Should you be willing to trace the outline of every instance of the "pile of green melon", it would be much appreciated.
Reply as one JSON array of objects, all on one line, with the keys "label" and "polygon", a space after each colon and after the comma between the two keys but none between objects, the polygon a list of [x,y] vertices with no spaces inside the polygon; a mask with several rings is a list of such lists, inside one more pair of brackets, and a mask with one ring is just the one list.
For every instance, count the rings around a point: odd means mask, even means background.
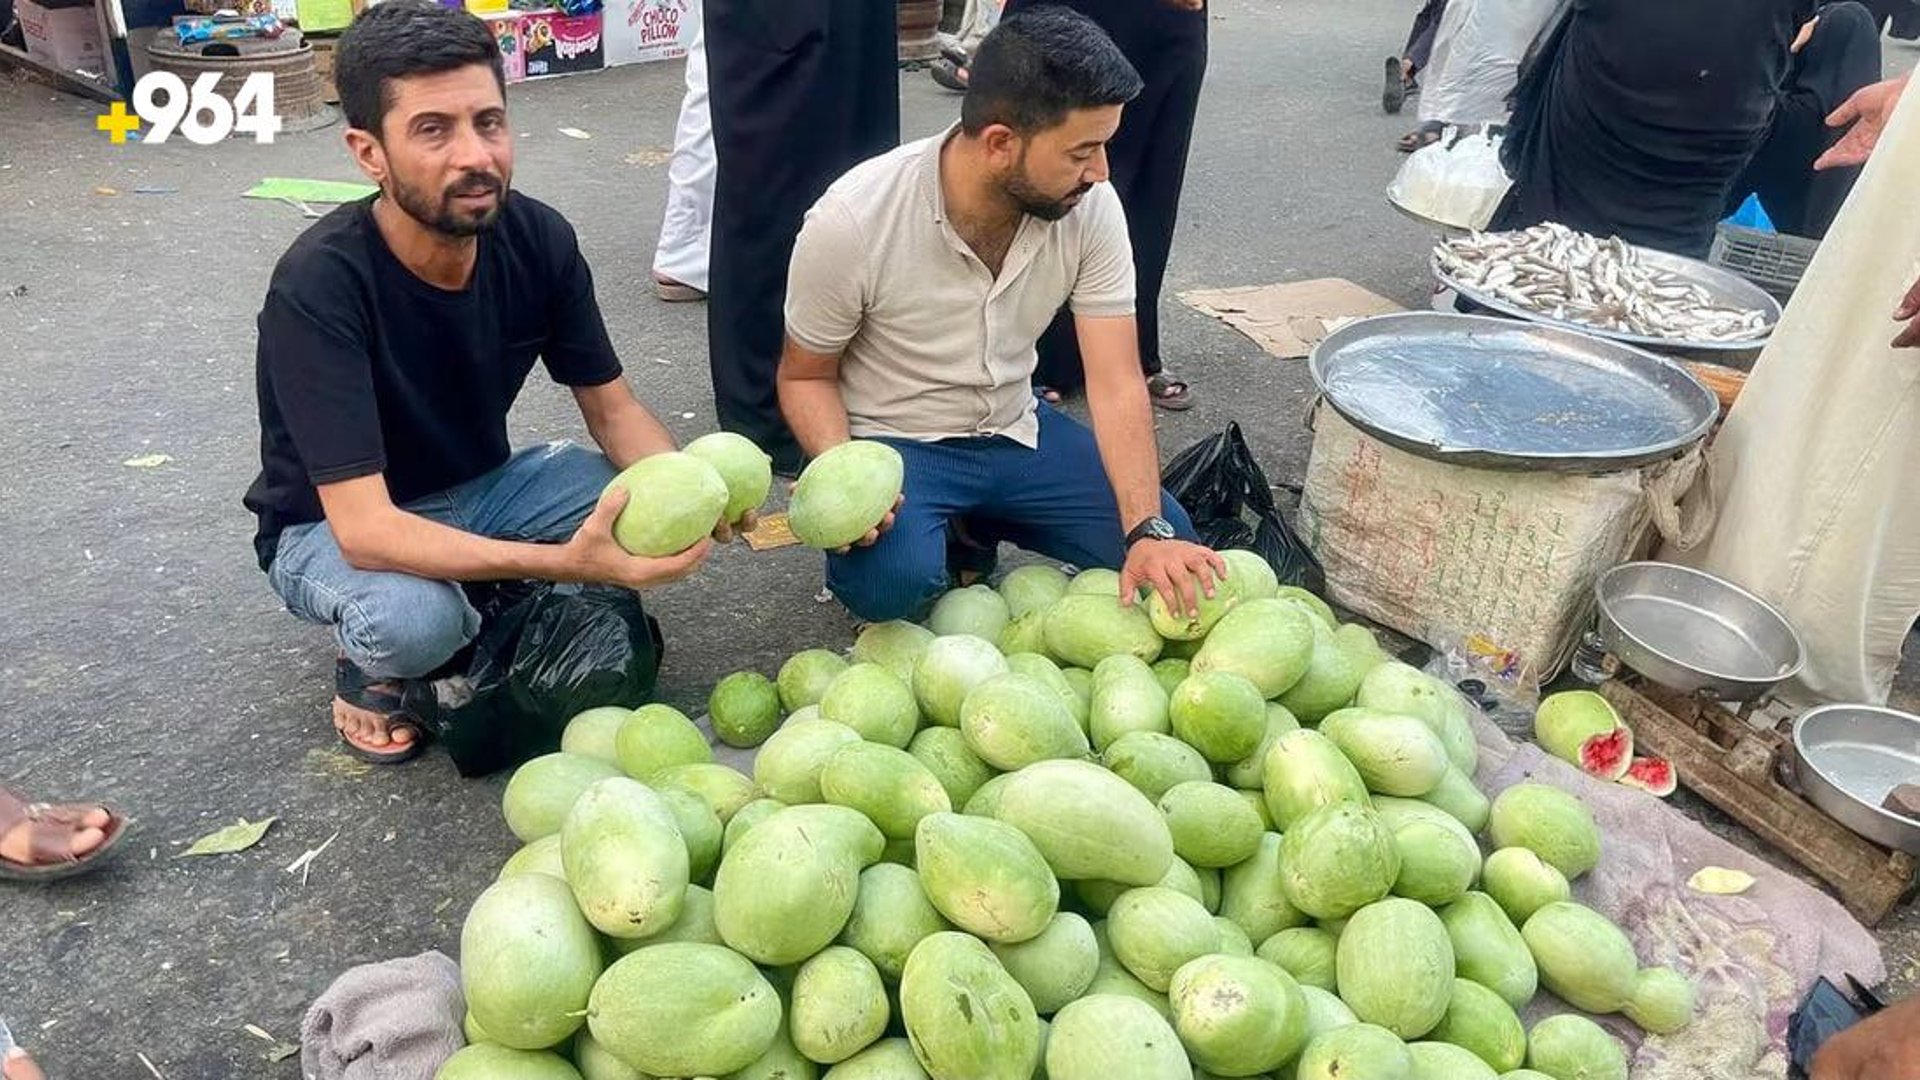
[{"label": "pile of green melon", "polygon": [[1292,1080],[1625,1080],[1624,1049],[1587,1015],[1563,1012],[1525,1029],[1519,1015],[1542,987],[1586,1014],[1622,1013],[1651,1032],[1674,1032],[1692,1017],[1693,985],[1670,968],[1642,968],[1627,938],[1605,917],[1570,900],[1570,883],[1597,865],[1601,844],[1588,810],[1560,789],[1522,783],[1490,802],[1471,782],[1477,750],[1462,699],[1444,684],[1385,656],[1364,627],[1340,625],[1318,597],[1282,586],[1256,555],[1227,551],[1228,577],[1194,617],[1118,601],[1116,574],[1032,566],[943,597],[926,627],[894,622],[865,628],[848,658],[818,649],[795,655],[772,680],[748,672],[723,680],[708,703],[716,732],[733,745],[759,745],[751,777],[718,762],[696,723],[666,705],[589,711],[569,724],[562,751],[524,764],[504,792],[506,822],[524,844],[468,913],[460,953],[471,1043],[440,1070],[441,1080],[622,1080],[705,1077],[745,1080],[1143,1080],[1269,1076]]}]

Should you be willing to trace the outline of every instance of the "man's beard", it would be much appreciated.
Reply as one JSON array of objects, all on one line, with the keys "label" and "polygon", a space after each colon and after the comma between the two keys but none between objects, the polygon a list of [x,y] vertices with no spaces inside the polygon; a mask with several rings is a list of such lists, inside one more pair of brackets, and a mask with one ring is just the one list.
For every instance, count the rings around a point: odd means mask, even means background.
[{"label": "man's beard", "polygon": [[[449,237],[470,237],[487,230],[495,223],[504,207],[506,186],[499,178],[482,172],[470,171],[443,191],[437,201],[420,189],[402,182],[396,177],[393,184],[395,201],[410,216],[431,230]],[[496,197],[491,207],[478,215],[456,209],[454,200],[457,195],[491,193]]]},{"label": "man's beard", "polygon": [[1081,197],[1091,190],[1092,184],[1083,184],[1067,195],[1055,198],[1042,192],[1028,181],[1022,168],[1008,178],[1003,185],[1003,190],[1024,213],[1047,222],[1060,221],[1072,211]]}]

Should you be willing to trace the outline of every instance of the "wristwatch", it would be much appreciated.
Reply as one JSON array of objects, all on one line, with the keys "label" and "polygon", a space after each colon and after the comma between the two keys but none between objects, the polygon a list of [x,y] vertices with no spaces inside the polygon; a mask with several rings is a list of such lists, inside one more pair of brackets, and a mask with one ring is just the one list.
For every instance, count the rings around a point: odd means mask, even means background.
[{"label": "wristwatch", "polygon": [[1159,516],[1152,516],[1139,523],[1126,536],[1125,545],[1128,550],[1138,542],[1149,539],[1160,540],[1171,540],[1177,538],[1177,532],[1173,525]]}]

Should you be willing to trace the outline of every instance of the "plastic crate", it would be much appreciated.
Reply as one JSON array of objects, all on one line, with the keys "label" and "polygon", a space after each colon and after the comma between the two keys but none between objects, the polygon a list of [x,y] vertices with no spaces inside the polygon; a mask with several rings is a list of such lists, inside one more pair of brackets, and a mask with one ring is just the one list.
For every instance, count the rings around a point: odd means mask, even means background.
[{"label": "plastic crate", "polygon": [[1751,281],[1782,300],[1787,299],[1798,285],[1819,246],[1818,241],[1780,233],[1768,232],[1723,222],[1718,227],[1708,260],[1711,265],[1722,267]]}]

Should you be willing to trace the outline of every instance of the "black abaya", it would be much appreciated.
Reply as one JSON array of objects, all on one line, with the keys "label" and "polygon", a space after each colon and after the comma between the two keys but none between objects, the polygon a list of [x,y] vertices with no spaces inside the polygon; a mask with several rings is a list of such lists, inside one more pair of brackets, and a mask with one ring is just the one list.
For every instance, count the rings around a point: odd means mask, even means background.
[{"label": "black abaya", "polygon": [[1667,251],[1704,257],[1734,181],[1766,135],[1779,89],[1788,71],[1790,43],[1813,7],[1804,0],[1574,0],[1571,13],[1522,79],[1503,157],[1516,182],[1494,223],[1496,228],[1522,228],[1547,220]]},{"label": "black abaya", "polygon": [[704,11],[712,118],[717,162],[708,309],[710,367],[721,428],[748,436],[773,456],[784,473],[798,466],[800,453],[778,410],[775,377],[784,339],[783,304],[792,249],[805,213],[832,182],[855,164],[896,146],[899,138],[897,7],[874,0],[706,0]]},{"label": "black abaya", "polygon": [[[1141,75],[1146,85],[1139,97],[1124,108],[1121,125],[1107,151],[1112,183],[1125,209],[1136,272],[1136,314],[1142,369],[1149,375],[1162,371],[1159,320],[1160,293],[1172,245],[1193,127],[1207,62],[1207,13],[1184,11],[1162,0],[1067,0],[1062,4],[1088,16],[1109,34]],[[1071,315],[1064,310],[1040,340],[1036,384],[1071,390],[1084,384],[1084,371]],[[1008,0],[1008,15],[1021,9],[1062,0]]]}]

